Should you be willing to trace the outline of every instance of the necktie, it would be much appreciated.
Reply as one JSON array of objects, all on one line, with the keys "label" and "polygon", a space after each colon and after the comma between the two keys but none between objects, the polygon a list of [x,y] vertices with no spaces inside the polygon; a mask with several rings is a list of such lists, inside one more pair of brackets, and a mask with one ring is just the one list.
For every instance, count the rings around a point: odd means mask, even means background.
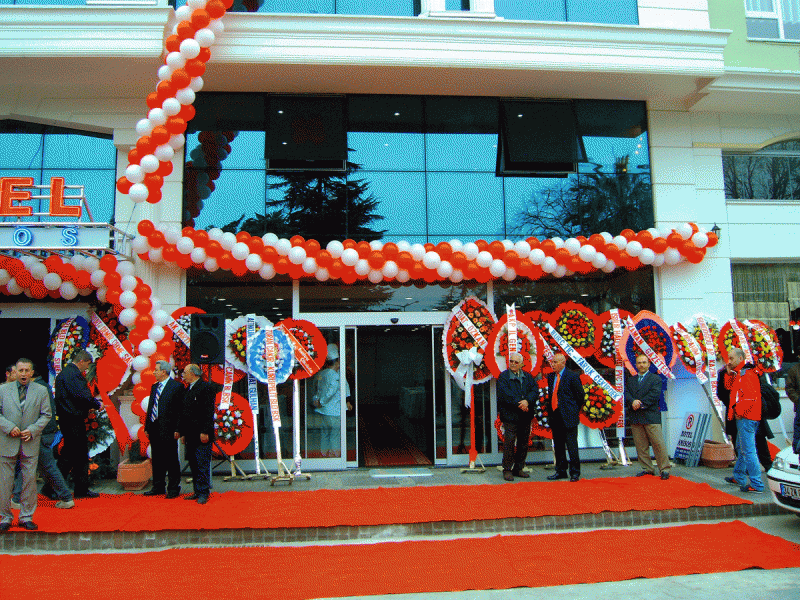
[{"label": "necktie", "polygon": [[556,376],[553,390],[552,405],[553,410],[556,410],[558,407],[558,397],[557,397],[560,380],[560,372]]},{"label": "necktie", "polygon": [[153,400],[153,408],[151,417],[151,421],[154,422],[158,417],[158,402],[161,391],[161,387],[160,383],[156,388]]},{"label": "necktie", "polygon": [[640,385],[643,380],[644,375],[639,375],[639,379],[638,382]]},{"label": "necktie", "polygon": [[24,411],[24,408],[27,391],[27,386],[20,386],[19,389],[19,398],[20,408],[21,412]]}]

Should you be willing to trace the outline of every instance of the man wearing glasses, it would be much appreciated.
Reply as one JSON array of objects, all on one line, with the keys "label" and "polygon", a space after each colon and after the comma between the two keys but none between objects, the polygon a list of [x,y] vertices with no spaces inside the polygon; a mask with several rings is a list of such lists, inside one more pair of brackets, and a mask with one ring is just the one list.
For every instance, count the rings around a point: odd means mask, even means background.
[{"label": "man wearing glasses", "polygon": [[523,356],[518,353],[510,353],[509,358],[509,368],[501,374],[497,381],[497,390],[498,412],[504,428],[503,458],[502,462],[503,476],[506,481],[513,481],[515,477],[526,478],[531,477],[524,470],[528,450],[534,402],[538,392],[538,388],[532,375],[523,370]]}]

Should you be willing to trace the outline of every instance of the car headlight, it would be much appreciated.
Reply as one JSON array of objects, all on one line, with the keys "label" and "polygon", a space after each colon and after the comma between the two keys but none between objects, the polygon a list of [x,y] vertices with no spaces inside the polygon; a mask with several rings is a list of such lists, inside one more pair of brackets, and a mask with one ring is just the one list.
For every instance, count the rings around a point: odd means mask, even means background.
[{"label": "car headlight", "polygon": [[788,465],[784,459],[780,457],[775,457],[775,458],[772,464],[772,468],[783,471],[788,471]]}]

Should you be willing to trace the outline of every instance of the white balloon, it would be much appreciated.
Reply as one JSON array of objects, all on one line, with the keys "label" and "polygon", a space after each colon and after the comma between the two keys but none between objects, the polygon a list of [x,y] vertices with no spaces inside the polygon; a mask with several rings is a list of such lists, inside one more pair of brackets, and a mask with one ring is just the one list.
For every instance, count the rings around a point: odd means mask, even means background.
[{"label": "white balloon", "polygon": [[220,237],[219,241],[222,247],[227,251],[231,251],[234,245],[238,243],[235,234],[228,232],[224,232]]},{"label": "white balloon", "polygon": [[180,44],[180,53],[186,60],[197,58],[200,53],[201,48],[197,41],[191,38],[183,40]]},{"label": "white balloon", "polygon": [[289,251],[287,255],[289,260],[293,264],[302,264],[306,258],[306,252],[304,248],[300,246],[293,246]]},{"label": "white balloon", "polygon": [[489,269],[490,273],[495,277],[500,277],[505,274],[506,269],[506,265],[501,259],[496,259],[491,262]]},{"label": "white balloon", "polygon": [[145,252],[150,249],[149,243],[146,237],[139,235],[134,238],[131,242],[131,248],[135,254],[140,254]]},{"label": "white balloon", "polygon": [[[0,286],[6,285],[10,280],[11,278],[10,274],[4,269],[0,269]],[[60,285],[60,276],[59,278],[59,287]]]},{"label": "white balloon", "polygon": [[652,264],[655,258],[655,254],[652,249],[644,248],[639,255],[639,259],[641,263],[647,265]]},{"label": "white balloon", "polygon": [[605,266],[601,268],[602,271],[606,273],[610,273],[614,271],[616,267],[615,262],[612,260],[608,260]]},{"label": "white balloon", "polygon": [[516,277],[516,272],[514,268],[508,267],[502,277],[505,281],[513,281]]},{"label": "white balloon", "polygon": [[[166,80],[170,78],[174,70],[170,66],[165,64],[159,68],[157,74],[160,81]],[[146,133],[141,135],[147,135]]]},{"label": "white balloon", "polygon": [[141,381],[141,374],[138,372],[134,372],[131,377],[131,381],[133,385],[137,385],[142,382]]},{"label": "white balloon", "polygon": [[327,243],[326,248],[333,258],[340,258],[344,250],[343,244],[337,240],[333,240]]},{"label": "white balloon", "polygon": [[145,172],[143,168],[139,165],[135,164],[131,164],[126,168],[125,172],[125,176],[132,184],[136,184],[140,183],[144,180]]},{"label": "white balloon", "polygon": [[563,239],[559,237],[555,237],[550,239],[555,245],[557,250],[565,246],[565,243]]},{"label": "white balloon", "polygon": [[201,48],[206,48],[212,46],[215,42],[216,37],[214,33],[210,28],[204,28],[197,31],[194,37],[196,41],[197,41]]},{"label": "white balloon", "polygon": [[527,241],[523,240],[515,243],[514,246],[514,250],[522,259],[526,258],[530,255],[532,250],[530,245]]},{"label": "white balloon", "polygon": [[120,260],[116,266],[116,272],[122,277],[131,275],[132,277],[135,272],[135,267],[133,263],[127,260]]},{"label": "white balloon", "polygon": [[220,268],[215,258],[207,258],[204,262],[204,268],[209,272],[214,272]]},{"label": "white balloon", "polygon": [[99,269],[99,260],[94,257],[86,257],[84,269],[91,274]]},{"label": "white balloon", "polygon": [[505,239],[500,242],[504,245],[503,246],[505,251],[509,251],[510,250],[514,247],[514,243],[511,240]]},{"label": "white balloon", "polygon": [[136,132],[140,136],[149,136],[152,131],[154,126],[149,120],[150,119],[145,118],[138,121],[135,127]]},{"label": "white balloon", "polygon": [[402,241],[397,242],[398,251],[401,252],[410,252],[411,245],[408,241],[404,240],[400,240]]},{"label": "white balloon", "polygon": [[188,21],[190,18],[193,10],[188,4],[180,7],[175,10],[175,16],[178,23],[182,21]]},{"label": "white balloon", "polygon": [[597,252],[592,260],[592,266],[598,269],[602,269],[606,264],[608,260],[605,254],[601,252]]},{"label": "white balloon", "polygon": [[182,134],[175,134],[170,137],[170,139],[168,143],[174,150],[178,150],[185,145],[185,136]]},{"label": "white balloon", "polygon": [[205,8],[206,4],[206,0],[187,0],[186,4],[192,11]]},{"label": "white balloon", "polygon": [[263,279],[268,280],[272,278],[277,274],[272,264],[267,263],[262,266],[259,270],[259,276]]},{"label": "white balloon", "polygon": [[176,244],[182,235],[181,229],[174,225],[170,225],[162,229],[163,234],[165,239],[167,243],[172,244]]},{"label": "white balloon", "polygon": [[547,273],[553,273],[559,265],[556,260],[552,257],[547,256],[544,260],[541,266],[543,271]]},{"label": "white balloon", "polygon": [[[156,296],[150,296],[150,300],[152,307],[150,311],[151,315],[156,315],[154,314],[162,309],[162,302]],[[155,322],[163,327],[167,322],[162,323]]]},{"label": "white balloon", "polygon": [[581,247],[580,241],[575,238],[570,238],[565,241],[563,246],[572,256],[576,255],[579,251]]},{"label": "white balloon", "polygon": [[679,251],[675,248],[667,248],[663,254],[664,256],[664,264],[671,266],[678,264],[681,260],[681,255]]},{"label": "white balloon", "polygon": [[459,240],[457,239],[453,239],[448,242],[451,248],[452,252],[458,252],[462,251],[464,244]]},{"label": "white balloon", "polygon": [[582,246],[578,252],[578,256],[585,262],[592,262],[597,253],[596,249],[592,246],[587,244]]},{"label": "white balloon", "polygon": [[120,288],[124,291],[132,291],[136,286],[138,282],[134,276],[130,275],[125,275],[121,277],[120,284]]},{"label": "white balloon", "polygon": [[[175,94],[175,99],[183,105],[190,105],[194,103],[196,96],[194,91],[191,88],[187,87],[177,91]],[[227,155],[227,152],[223,149],[219,147],[218,152],[221,158],[225,158]],[[221,156],[224,152],[226,156]]]},{"label": "white balloon", "polygon": [[487,251],[480,251],[476,258],[476,261],[479,266],[483,268],[488,268],[492,263],[494,259],[492,255]]},{"label": "white balloon", "polygon": [[454,269],[451,263],[447,261],[441,261],[439,265],[436,267],[437,273],[440,277],[449,278],[452,273]]},{"label": "white balloon", "polygon": [[316,260],[312,257],[307,257],[302,263],[302,268],[305,273],[310,274],[314,274],[317,269],[317,265]]},{"label": "white balloon", "polygon": [[691,238],[693,244],[699,248],[703,248],[707,245],[709,240],[707,234],[703,232],[696,232]]},{"label": "white balloon", "polygon": [[624,250],[628,244],[627,239],[623,236],[616,236],[610,241],[619,248],[617,249]]},{"label": "white balloon", "polygon": [[642,244],[635,240],[627,244],[626,250],[629,255],[633,257],[638,257],[641,253],[643,249]]},{"label": "white balloon", "polygon": [[683,223],[679,225],[674,229],[681,235],[681,237],[685,240],[690,238],[693,234],[693,230],[691,226],[687,223]]},{"label": "white balloon", "polygon": [[324,268],[319,268],[315,273],[315,278],[319,281],[323,282],[328,280],[330,276],[328,270]]},{"label": "white balloon", "polygon": [[152,459],[152,448],[150,444],[148,444],[148,445],[145,452],[147,456],[147,457]]},{"label": "white balloon", "polygon": [[158,126],[166,124],[167,117],[162,108],[152,108],[148,114],[148,118],[154,126]]},{"label": "white balloon", "polygon": [[120,313],[118,318],[119,318],[120,323],[126,327],[132,326],[138,316],[138,312],[134,308],[130,307],[131,308],[124,308]]},{"label": "white balloon", "polygon": [[280,238],[275,245],[275,248],[279,255],[283,256],[287,256],[292,247],[291,241],[285,238]]},{"label": "white balloon", "polygon": [[367,277],[370,282],[374,284],[377,284],[383,281],[383,273],[379,270],[370,270]]},{"label": "white balloon", "polygon": [[454,283],[458,283],[462,281],[464,276],[462,271],[460,270],[455,269],[451,274],[449,277],[450,281]]},{"label": "white balloon", "polygon": [[663,265],[665,261],[665,258],[663,254],[656,254],[652,263],[653,267],[659,267]]},{"label": "white balloon", "polygon": [[169,321],[171,317],[167,312],[162,309],[156,309],[151,312],[152,317],[155,325],[162,327],[165,327]]},{"label": "white balloon", "polygon": [[210,240],[216,241],[220,242],[224,233],[220,228],[215,228],[208,229],[208,235]]},{"label": "white balloon", "polygon": [[106,301],[106,296],[107,288],[103,287],[104,288],[99,288],[95,291],[98,302],[103,303]]},{"label": "white balloon", "polygon": [[[147,369],[150,363],[149,359],[145,356],[140,355],[133,358],[132,365],[134,370],[139,372]],[[146,405],[145,408],[146,411]]]},{"label": "white balloon", "polygon": [[243,242],[236,242],[231,249],[231,254],[235,260],[245,260],[250,253],[249,247]]},{"label": "white balloon", "polygon": [[78,296],[78,292],[77,288],[73,283],[68,281],[69,282],[63,282],[60,288],[60,293],[62,298],[66,300],[71,300]]},{"label": "white balloon", "polygon": [[219,19],[214,19],[209,23],[208,28],[217,35],[218,35],[224,32],[224,23]]},{"label": "white balloon", "polygon": [[370,248],[373,251],[378,251],[382,250],[383,246],[382,242],[378,240],[373,240],[369,242]]},{"label": "white balloon", "polygon": [[7,282],[6,287],[8,292],[13,295],[18,295],[22,293],[23,289],[16,281],[16,279],[12,278]]},{"label": "white balloon", "polygon": [[165,337],[166,333],[163,327],[154,325],[148,332],[148,338],[153,341],[157,343]]},{"label": "white balloon", "polygon": [[427,252],[422,244],[416,243],[410,247],[410,252],[416,261],[421,261]]},{"label": "white balloon", "polygon": [[129,196],[132,201],[138,203],[144,201],[148,197],[149,193],[149,189],[142,183],[137,183],[132,185],[129,191]]},{"label": "white balloon", "polygon": [[541,265],[546,258],[546,254],[541,249],[537,248],[532,250],[529,256],[529,260],[535,265]]},{"label": "white balloon", "polygon": [[409,281],[410,277],[408,271],[404,270],[399,270],[398,273],[395,278],[397,282],[401,283],[405,283]]},{"label": "white balloon", "polygon": [[192,239],[185,236],[181,236],[176,243],[176,248],[180,254],[190,254],[194,248],[194,243]]},{"label": "white balloon", "polygon": [[389,260],[383,265],[382,270],[383,276],[388,279],[391,279],[396,277],[399,271],[398,265],[393,261]]},{"label": "white balloon", "polygon": [[[56,273],[48,273],[43,279],[43,284],[48,290],[53,291],[60,288],[62,281],[61,277]],[[0,279],[0,285],[4,284],[1,277]]]},{"label": "white balloon", "polygon": [[131,291],[123,291],[120,295],[119,304],[124,307],[129,308],[133,307],[137,301],[137,297],[135,293]]},{"label": "white balloon", "polygon": [[425,267],[429,269],[435,269],[440,265],[441,261],[439,254],[433,251],[428,251],[430,252],[426,252],[422,258],[422,262]]},{"label": "white balloon", "polygon": [[250,253],[245,260],[245,266],[252,272],[258,272],[264,264],[263,260],[260,255],[254,253]]},{"label": "white balloon", "polygon": [[168,117],[177,115],[181,111],[182,105],[177,99],[173,98],[168,98],[163,101],[162,105],[162,109]]},{"label": "white balloon", "polygon": [[556,269],[553,273],[556,277],[560,278],[564,277],[567,273],[567,270],[565,266],[561,264],[559,264]]},{"label": "white balloon", "polygon": [[186,58],[183,57],[180,52],[170,52],[167,56],[166,60],[166,64],[172,68],[177,70],[183,68],[186,64]]},{"label": "white balloon", "polygon": [[369,271],[371,270],[368,261],[364,259],[359,259],[354,267],[355,273],[360,276],[364,276],[368,275]]},{"label": "white balloon", "polygon": [[204,85],[204,81],[201,76],[197,76],[192,78],[190,82],[189,86],[193,91],[197,92],[201,91]]},{"label": "white balloon", "polygon": [[148,357],[155,353],[157,349],[157,345],[152,339],[146,339],[139,343],[138,348],[140,354],[144,356]]},{"label": "white balloon", "polygon": [[359,258],[358,252],[353,248],[349,248],[344,250],[341,254],[341,260],[344,265],[349,266],[354,266],[358,262]]},{"label": "white balloon", "polygon": [[33,266],[29,269],[34,279],[41,281],[48,274],[48,270],[46,266],[42,263],[37,261]]},{"label": "white balloon", "polygon": [[157,248],[149,251],[148,253],[148,257],[150,261],[155,263],[159,263],[163,262],[163,248]]},{"label": "white balloon", "polygon": [[193,262],[197,264],[203,263],[206,260],[207,256],[206,252],[204,248],[195,248],[191,251],[190,256]]}]

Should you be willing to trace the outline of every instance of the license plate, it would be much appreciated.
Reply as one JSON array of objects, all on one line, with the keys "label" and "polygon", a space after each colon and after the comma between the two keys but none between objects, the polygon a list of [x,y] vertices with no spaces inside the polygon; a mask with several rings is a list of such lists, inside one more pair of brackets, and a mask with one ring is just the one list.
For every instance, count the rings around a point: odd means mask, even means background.
[{"label": "license plate", "polygon": [[800,488],[795,486],[791,486],[786,484],[781,483],[780,485],[781,495],[791,498],[800,499]]}]

